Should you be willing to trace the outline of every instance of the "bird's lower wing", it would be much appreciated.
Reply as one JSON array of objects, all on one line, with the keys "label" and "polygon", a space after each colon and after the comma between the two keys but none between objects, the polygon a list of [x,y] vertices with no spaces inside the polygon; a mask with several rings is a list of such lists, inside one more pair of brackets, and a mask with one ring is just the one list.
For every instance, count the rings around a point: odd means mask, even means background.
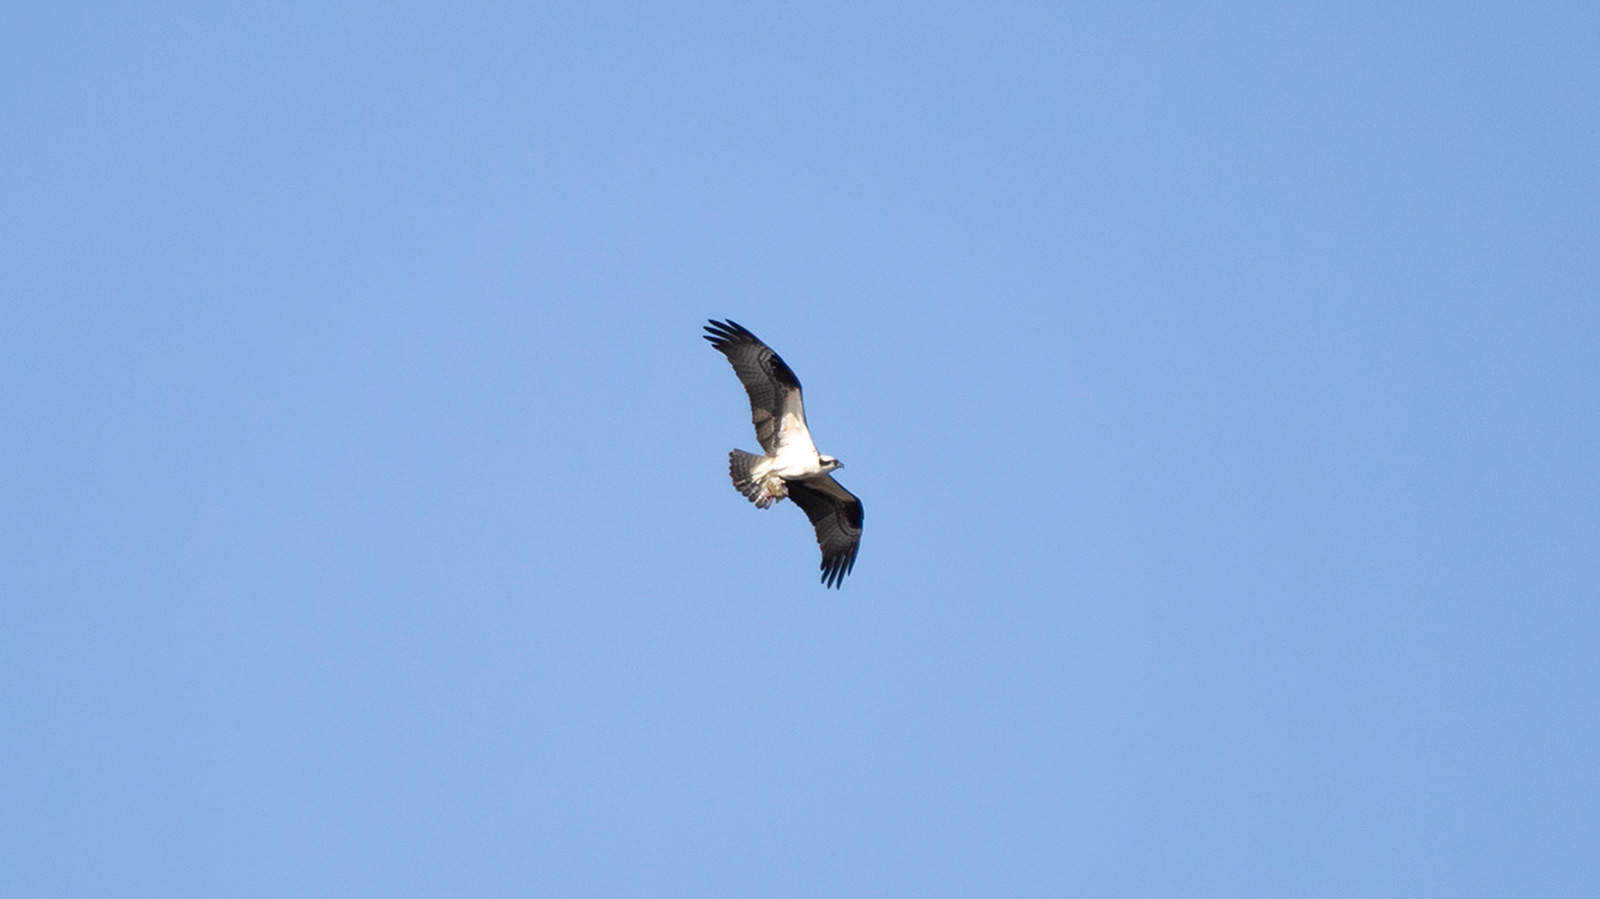
[{"label": "bird's lower wing", "polygon": [[844,577],[852,570],[859,548],[864,518],[863,506],[858,498],[840,485],[829,474],[818,478],[788,481],[789,498],[804,511],[814,526],[818,543],[822,553],[822,582],[831,588],[840,586]]}]

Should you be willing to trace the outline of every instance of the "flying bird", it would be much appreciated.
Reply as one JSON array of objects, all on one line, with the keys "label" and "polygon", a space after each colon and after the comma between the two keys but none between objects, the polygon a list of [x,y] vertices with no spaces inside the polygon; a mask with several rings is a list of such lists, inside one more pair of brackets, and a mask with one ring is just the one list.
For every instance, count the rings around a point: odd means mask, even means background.
[{"label": "flying bird", "polygon": [[863,520],[863,503],[830,476],[844,463],[817,450],[806,424],[800,383],[788,364],[761,340],[736,322],[710,320],[704,338],[727,357],[748,394],[757,439],[765,454],[759,455],[736,449],[729,453],[731,478],[736,489],[762,510],[787,497],[803,510],[813,525],[822,554],[822,584],[837,588],[853,568],[859,547]]}]

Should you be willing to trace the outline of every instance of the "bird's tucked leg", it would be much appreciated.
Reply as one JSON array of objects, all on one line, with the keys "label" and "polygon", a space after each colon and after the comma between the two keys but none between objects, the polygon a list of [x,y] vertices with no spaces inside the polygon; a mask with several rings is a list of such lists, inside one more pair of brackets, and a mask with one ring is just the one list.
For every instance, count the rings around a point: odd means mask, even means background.
[{"label": "bird's tucked leg", "polygon": [[763,482],[762,486],[766,495],[765,500],[757,503],[758,507],[765,508],[787,496],[787,482],[777,475],[769,475]]}]

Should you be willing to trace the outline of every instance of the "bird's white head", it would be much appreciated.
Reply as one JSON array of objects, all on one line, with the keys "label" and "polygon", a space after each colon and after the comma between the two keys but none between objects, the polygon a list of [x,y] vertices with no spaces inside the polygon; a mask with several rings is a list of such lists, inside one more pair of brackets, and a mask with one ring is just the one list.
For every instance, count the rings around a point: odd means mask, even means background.
[{"label": "bird's white head", "polygon": [[827,472],[844,467],[843,463],[835,458],[827,455],[819,455],[818,459],[820,467],[823,472]]}]

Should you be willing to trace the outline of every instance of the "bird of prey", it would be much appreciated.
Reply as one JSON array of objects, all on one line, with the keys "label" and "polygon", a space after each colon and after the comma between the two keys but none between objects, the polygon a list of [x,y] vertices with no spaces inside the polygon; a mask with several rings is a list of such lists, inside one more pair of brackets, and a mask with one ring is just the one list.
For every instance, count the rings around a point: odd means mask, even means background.
[{"label": "bird of prey", "polygon": [[830,473],[844,465],[835,458],[818,452],[807,426],[803,406],[801,386],[793,371],[772,349],[736,322],[710,320],[704,338],[727,357],[748,394],[757,438],[765,454],[759,455],[735,449],[729,453],[731,478],[737,490],[762,510],[787,496],[806,513],[814,527],[822,555],[822,584],[837,588],[852,569],[859,549],[864,510],[861,501],[834,480]]}]

